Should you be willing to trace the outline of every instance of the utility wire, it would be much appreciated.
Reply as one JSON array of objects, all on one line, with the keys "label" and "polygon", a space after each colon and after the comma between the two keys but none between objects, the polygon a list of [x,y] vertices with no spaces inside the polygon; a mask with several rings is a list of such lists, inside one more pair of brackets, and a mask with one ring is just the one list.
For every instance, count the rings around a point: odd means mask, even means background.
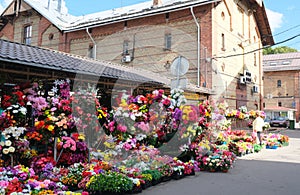
[{"label": "utility wire", "polygon": [[274,45],[271,46],[271,45],[257,49],[242,53],[229,55],[225,56],[215,57],[213,57],[213,59],[226,58],[239,56],[249,54],[257,51],[261,51],[260,50],[269,48],[273,46],[281,44],[294,39],[300,36],[300,34],[298,34],[294,36],[279,42],[274,44]]},{"label": "utility wire", "polygon": [[285,30],[274,35],[272,35],[274,36],[272,37],[277,36],[284,33],[299,27],[300,25],[299,23],[298,25],[297,25]]}]

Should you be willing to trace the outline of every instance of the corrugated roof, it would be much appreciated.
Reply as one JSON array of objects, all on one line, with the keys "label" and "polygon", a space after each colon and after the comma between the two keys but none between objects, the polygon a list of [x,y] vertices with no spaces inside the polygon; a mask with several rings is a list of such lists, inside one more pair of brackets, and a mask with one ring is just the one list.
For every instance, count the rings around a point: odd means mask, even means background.
[{"label": "corrugated roof", "polygon": [[300,70],[300,52],[295,52],[291,53],[274,54],[264,55],[263,58],[263,70],[264,72],[279,71]]},{"label": "corrugated roof", "polygon": [[104,61],[95,60],[53,50],[36,47],[8,41],[0,39],[0,60],[9,62],[43,68],[47,68],[51,69],[71,72],[99,76],[109,78],[113,78],[117,79],[133,81],[138,82],[145,82],[165,84],[169,84],[169,80],[165,78],[150,72],[143,70],[135,69],[112,63]]},{"label": "corrugated roof", "polygon": [[[52,0],[49,9],[48,1],[34,0],[25,0],[23,1],[33,8],[61,30],[63,31],[70,30],[74,30],[97,24],[106,24],[112,22],[116,22],[120,20],[130,19],[147,15],[155,14],[170,10],[185,8],[189,6],[192,6],[209,3],[218,2],[222,0],[164,0],[162,4],[155,7],[153,7],[153,0],[133,5],[99,12],[82,16],[73,16],[69,14],[63,0],[62,10],[60,13],[57,9],[57,2]],[[10,6],[13,6],[13,2],[12,2]],[[2,15],[6,12],[4,11]]]}]

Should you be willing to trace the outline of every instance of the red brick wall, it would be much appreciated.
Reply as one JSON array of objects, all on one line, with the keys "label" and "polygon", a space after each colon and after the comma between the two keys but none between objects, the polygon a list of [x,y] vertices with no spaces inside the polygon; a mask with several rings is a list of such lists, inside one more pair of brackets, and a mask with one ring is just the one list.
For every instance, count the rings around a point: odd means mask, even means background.
[{"label": "red brick wall", "polygon": [[14,41],[14,32],[13,34],[14,30],[14,27],[10,22],[7,24],[6,25],[1,31],[0,34],[0,38],[2,38],[4,36],[10,40],[8,41]]}]

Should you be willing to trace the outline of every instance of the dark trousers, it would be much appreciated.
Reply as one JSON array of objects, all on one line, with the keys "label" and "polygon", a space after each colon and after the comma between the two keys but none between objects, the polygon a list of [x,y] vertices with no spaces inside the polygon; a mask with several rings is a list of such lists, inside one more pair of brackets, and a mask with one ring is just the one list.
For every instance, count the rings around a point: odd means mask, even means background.
[{"label": "dark trousers", "polygon": [[262,143],[261,136],[261,132],[259,131],[257,131],[257,136],[259,140],[259,144],[261,145]]}]

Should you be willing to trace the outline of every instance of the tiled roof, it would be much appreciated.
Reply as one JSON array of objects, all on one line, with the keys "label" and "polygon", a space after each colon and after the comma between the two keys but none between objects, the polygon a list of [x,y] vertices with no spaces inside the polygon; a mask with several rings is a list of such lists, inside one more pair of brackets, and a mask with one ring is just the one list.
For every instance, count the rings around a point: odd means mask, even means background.
[{"label": "tiled roof", "polygon": [[272,107],[267,107],[263,109],[266,111],[279,111],[277,112],[282,111],[296,111],[296,109],[292,108],[282,107],[274,106],[270,106]]},{"label": "tiled roof", "polygon": [[22,64],[35,67],[46,68],[54,70],[69,71],[67,72],[79,73],[97,76],[101,77],[112,78],[137,82],[148,82],[153,83],[168,84],[168,80],[153,73],[148,72],[144,70],[139,70],[108,62],[90,59],[57,51],[42,48],[31,46],[21,44],[0,39],[0,61],[4,61],[13,63]]},{"label": "tiled roof", "polygon": [[300,70],[300,52],[294,52],[292,53],[274,54],[264,55],[263,58],[263,70],[264,72],[281,71]]}]

